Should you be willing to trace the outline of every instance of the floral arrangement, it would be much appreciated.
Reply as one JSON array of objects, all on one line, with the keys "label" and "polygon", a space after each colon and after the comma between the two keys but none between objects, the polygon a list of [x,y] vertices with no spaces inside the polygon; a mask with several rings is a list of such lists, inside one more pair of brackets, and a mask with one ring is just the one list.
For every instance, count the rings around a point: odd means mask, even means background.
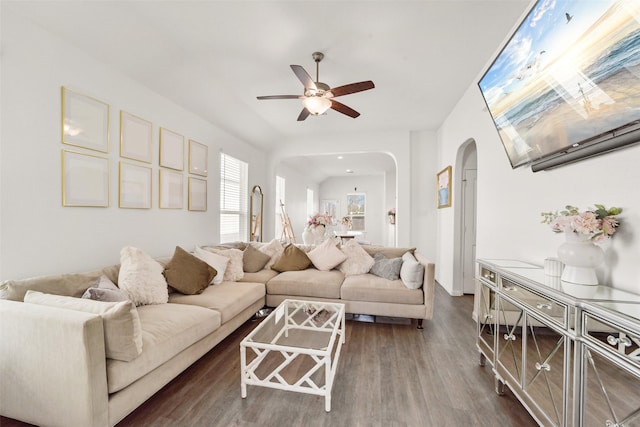
[{"label": "floral arrangement", "polygon": [[351,217],[346,216],[342,218],[341,223],[344,226],[348,229],[351,229],[352,227],[352,221]]},{"label": "floral arrangement", "polygon": [[326,214],[315,213],[314,215],[308,218],[307,223],[307,227],[315,227],[319,225],[325,225],[323,226],[332,225],[332,218],[330,215]]},{"label": "floral arrangement", "polygon": [[575,206],[567,205],[564,210],[557,212],[542,212],[543,219],[542,223],[549,224],[554,232],[558,233],[565,232],[572,232],[587,235],[592,240],[599,242],[611,237],[619,226],[620,222],[615,217],[622,212],[622,208],[612,207],[608,209],[604,205],[595,204],[595,209],[589,209],[582,212]]},{"label": "floral arrangement", "polygon": [[390,208],[388,211],[388,215],[392,215],[395,216],[396,214],[396,208]]}]

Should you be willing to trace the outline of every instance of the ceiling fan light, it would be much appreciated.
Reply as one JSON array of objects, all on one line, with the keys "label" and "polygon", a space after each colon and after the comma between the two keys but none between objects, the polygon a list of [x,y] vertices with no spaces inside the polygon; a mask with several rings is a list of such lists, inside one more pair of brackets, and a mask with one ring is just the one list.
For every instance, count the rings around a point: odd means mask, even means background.
[{"label": "ceiling fan light", "polygon": [[307,97],[302,100],[304,107],[308,110],[310,114],[317,115],[321,115],[332,106],[331,100],[321,96],[310,96],[312,97]]}]

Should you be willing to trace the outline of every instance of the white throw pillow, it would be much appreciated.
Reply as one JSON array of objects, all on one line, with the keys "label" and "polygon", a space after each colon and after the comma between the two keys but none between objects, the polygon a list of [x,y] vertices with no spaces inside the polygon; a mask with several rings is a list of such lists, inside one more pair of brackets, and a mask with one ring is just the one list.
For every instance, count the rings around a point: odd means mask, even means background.
[{"label": "white throw pillow", "polygon": [[131,301],[137,306],[141,305],[166,303],[168,300],[168,286],[165,278],[163,274],[164,267],[141,250],[133,247],[124,247],[120,253],[121,264],[118,277],[118,284],[119,288],[127,293]]},{"label": "white throw pillow", "polygon": [[279,240],[274,239],[268,243],[252,243],[257,249],[271,257],[263,269],[270,269],[277,261],[281,257],[284,252],[284,248]]},{"label": "white throw pillow", "polygon": [[350,239],[347,243],[343,245],[341,249],[347,258],[344,262],[337,267],[345,276],[355,275],[368,273],[375,263],[374,259],[354,240]]},{"label": "white throw pillow", "polygon": [[317,270],[324,271],[329,271],[347,259],[346,255],[341,250],[337,248],[334,240],[330,238],[328,239],[314,249],[310,251],[307,255]]},{"label": "white throw pillow", "polygon": [[407,288],[412,289],[418,289],[423,286],[424,272],[424,266],[416,260],[416,259],[412,253],[408,252],[402,256],[403,263],[400,272],[400,277]]},{"label": "white throw pillow", "polygon": [[229,258],[203,249],[200,247],[196,246],[194,254],[198,258],[205,262],[216,270],[217,273],[211,283],[214,285],[222,283],[223,279],[227,266],[229,262]]},{"label": "white throw pillow", "polygon": [[25,303],[35,304],[91,313],[99,315],[103,318],[104,335],[106,356],[108,358],[126,361],[130,361],[141,355],[143,342],[140,322],[136,307],[131,301],[107,302],[49,294],[28,290],[25,296]]},{"label": "white throw pillow", "polygon": [[229,260],[223,276],[223,281],[230,281],[234,282],[244,278],[243,259],[243,251],[236,249],[207,248],[206,250],[211,252],[228,258]]}]

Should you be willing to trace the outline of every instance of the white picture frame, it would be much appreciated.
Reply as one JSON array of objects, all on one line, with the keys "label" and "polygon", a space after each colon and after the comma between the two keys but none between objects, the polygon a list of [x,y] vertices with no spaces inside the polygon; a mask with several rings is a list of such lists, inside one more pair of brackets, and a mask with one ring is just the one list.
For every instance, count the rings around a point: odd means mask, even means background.
[{"label": "white picture frame", "polygon": [[110,180],[109,173],[109,159],[97,156],[70,151],[62,150],[62,163],[61,167],[62,173],[62,205],[66,207],[109,207],[109,184]]},{"label": "white picture frame", "polygon": [[188,190],[189,195],[188,199],[188,211],[207,211],[207,181],[199,178],[189,177]]},{"label": "white picture frame", "polygon": [[152,123],[137,116],[121,110],[120,115],[120,157],[139,161],[151,164],[153,156],[152,131]]},{"label": "white picture frame", "polygon": [[159,162],[160,166],[180,171],[184,170],[184,136],[176,133],[165,128],[160,128],[160,160]]},{"label": "white picture frame", "polygon": [[63,86],[61,90],[62,107],[61,110],[61,129],[62,133],[61,137],[63,143],[96,151],[107,153],[109,149],[109,105],[97,99],[82,94],[67,88]]},{"label": "white picture frame", "polygon": [[138,165],[120,161],[119,166],[119,207],[130,209],[150,209],[152,205],[152,168],[146,166]]},{"label": "white picture frame", "polygon": [[184,201],[184,177],[182,172],[166,169],[159,169],[159,208],[164,209],[183,209]]},{"label": "white picture frame", "polygon": [[189,173],[206,177],[208,174],[208,146],[193,140],[189,140]]}]

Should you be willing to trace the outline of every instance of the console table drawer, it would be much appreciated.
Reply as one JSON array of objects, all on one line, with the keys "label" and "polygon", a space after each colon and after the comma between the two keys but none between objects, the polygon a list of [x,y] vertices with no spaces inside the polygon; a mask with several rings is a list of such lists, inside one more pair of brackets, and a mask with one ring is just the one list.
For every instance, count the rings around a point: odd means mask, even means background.
[{"label": "console table drawer", "polygon": [[583,335],[589,341],[610,353],[613,353],[640,368],[640,334],[632,332],[615,324],[601,319],[588,313],[583,313]]},{"label": "console table drawer", "polygon": [[489,269],[485,267],[481,266],[480,269],[480,276],[487,281],[492,282],[490,283],[496,284],[497,282],[497,274]]},{"label": "console table drawer", "polygon": [[502,278],[500,286],[504,294],[524,305],[533,312],[540,315],[545,318],[560,325],[566,329],[567,310],[567,306],[548,297],[540,295],[507,279]]}]

